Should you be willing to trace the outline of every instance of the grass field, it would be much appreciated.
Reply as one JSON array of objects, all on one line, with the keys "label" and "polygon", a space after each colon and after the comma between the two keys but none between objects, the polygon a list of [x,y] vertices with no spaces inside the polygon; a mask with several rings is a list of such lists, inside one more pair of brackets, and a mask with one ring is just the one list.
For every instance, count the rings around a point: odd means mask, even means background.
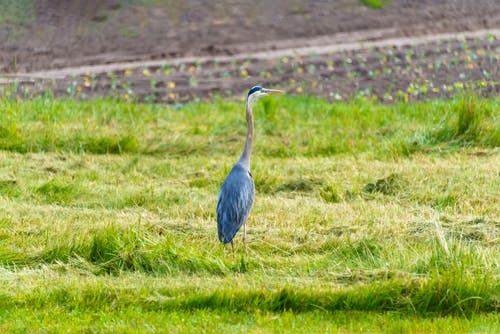
[{"label": "grass field", "polygon": [[219,186],[242,151],[245,130],[243,102],[217,99],[212,103],[194,103],[178,107],[104,100],[78,101],[53,99],[50,95],[29,101],[0,100],[0,331],[18,332],[224,332],[417,332],[496,332],[500,325],[499,307],[500,157],[500,100],[466,96],[444,101],[383,105],[360,99],[346,103],[330,103],[307,97],[268,98],[255,105],[256,137],[252,169],[256,186],[256,200],[248,222],[249,258],[245,258],[239,233],[235,258],[216,238],[215,208]]}]

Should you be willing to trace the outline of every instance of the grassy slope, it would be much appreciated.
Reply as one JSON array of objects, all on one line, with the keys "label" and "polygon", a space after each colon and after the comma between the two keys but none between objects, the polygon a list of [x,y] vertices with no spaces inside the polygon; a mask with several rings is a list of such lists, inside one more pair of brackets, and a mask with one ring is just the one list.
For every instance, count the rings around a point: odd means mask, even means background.
[{"label": "grassy slope", "polygon": [[249,222],[250,257],[245,260],[239,238],[235,260],[216,241],[214,209],[219,185],[240,153],[245,131],[242,102],[217,101],[213,104],[193,104],[180,108],[102,101],[81,102],[40,99],[28,102],[0,101],[0,157],[0,330],[24,330],[34,328],[53,330],[68,329],[150,331],[161,329],[200,332],[263,330],[289,332],[350,330],[355,331],[492,331],[499,326],[498,307],[499,209],[495,202],[499,196],[499,100],[483,100],[469,97],[448,101],[388,106],[374,105],[361,100],[346,104],[330,104],[309,98],[284,98],[259,101],[255,111],[257,140],[252,167],[258,194]]},{"label": "grassy slope", "polygon": [[32,23],[35,17],[35,5],[33,0],[2,0],[0,3],[1,7],[0,16],[0,26],[20,26]]}]

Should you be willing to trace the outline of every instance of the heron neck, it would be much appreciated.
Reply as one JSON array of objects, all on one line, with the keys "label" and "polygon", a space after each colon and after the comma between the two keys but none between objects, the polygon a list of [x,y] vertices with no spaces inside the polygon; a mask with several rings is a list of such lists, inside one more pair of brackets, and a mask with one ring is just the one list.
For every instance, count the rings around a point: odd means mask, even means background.
[{"label": "heron neck", "polygon": [[246,106],[247,133],[246,140],[243,152],[241,157],[238,163],[244,166],[248,170],[250,170],[250,161],[252,150],[253,141],[254,135],[254,129],[252,109],[253,99],[247,99]]}]

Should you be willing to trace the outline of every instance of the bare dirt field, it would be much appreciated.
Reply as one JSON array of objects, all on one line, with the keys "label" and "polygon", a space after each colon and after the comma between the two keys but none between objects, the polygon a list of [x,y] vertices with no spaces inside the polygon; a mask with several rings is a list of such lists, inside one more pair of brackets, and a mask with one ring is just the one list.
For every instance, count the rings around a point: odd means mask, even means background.
[{"label": "bare dirt field", "polygon": [[[33,96],[50,88],[56,96],[66,95],[83,97],[112,96],[177,103],[213,95],[237,95],[253,84],[277,86],[300,93],[308,93],[334,99],[343,99],[358,95],[374,96],[385,101],[450,95],[470,87],[486,95],[499,94],[498,78],[500,58],[500,2],[495,0],[466,1],[454,0],[395,1],[382,10],[371,9],[354,0],[328,1],[263,1],[251,4],[241,1],[215,1],[208,4],[198,0],[176,1],[101,1],[37,1],[33,8],[33,20],[15,26],[8,24],[0,25],[0,94]],[[456,32],[477,31],[472,34],[456,34]]]}]

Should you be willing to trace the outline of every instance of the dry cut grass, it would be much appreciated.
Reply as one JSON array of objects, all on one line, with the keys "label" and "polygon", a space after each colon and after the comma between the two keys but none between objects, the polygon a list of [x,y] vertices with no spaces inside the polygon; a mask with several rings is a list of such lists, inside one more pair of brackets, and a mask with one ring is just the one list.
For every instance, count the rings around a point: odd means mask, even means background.
[{"label": "dry cut grass", "polygon": [[[151,105],[121,104],[108,101],[81,102],[42,100],[27,102],[3,101],[0,164],[0,328],[4,331],[86,331],[261,332],[350,331],[357,332],[416,331],[430,332],[455,331],[493,332],[498,327],[499,235],[500,157],[498,153],[498,100],[472,99],[388,106],[358,102],[332,105],[311,99],[289,98],[257,105],[257,141],[252,169],[258,194],[248,222],[249,258],[245,258],[239,234],[235,259],[216,239],[215,206],[219,186],[240,152],[244,133],[241,103],[194,104],[178,109]],[[129,145],[118,144],[127,137]]]}]

